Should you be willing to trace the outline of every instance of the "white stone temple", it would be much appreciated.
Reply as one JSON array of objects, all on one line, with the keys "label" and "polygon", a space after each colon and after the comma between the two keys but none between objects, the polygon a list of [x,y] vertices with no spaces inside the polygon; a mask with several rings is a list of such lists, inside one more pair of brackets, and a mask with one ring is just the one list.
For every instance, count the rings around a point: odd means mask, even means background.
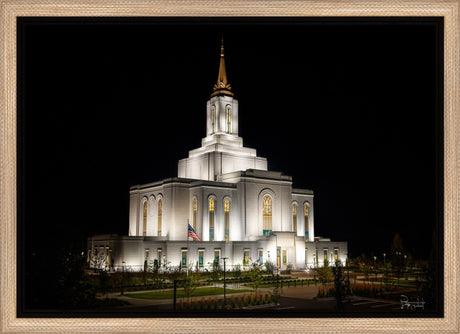
[{"label": "white stone temple", "polygon": [[[312,190],[292,188],[292,177],[276,171],[268,171],[266,158],[257,156],[256,149],[244,147],[243,140],[238,134],[238,102],[227,79],[223,45],[222,43],[218,78],[206,107],[206,137],[202,139],[201,147],[189,151],[189,156],[178,161],[178,176],[155,182],[130,187],[129,236],[122,236],[114,234],[96,235],[88,238],[88,260],[92,267],[111,269],[129,267],[135,270],[143,270],[146,263],[150,266],[156,260],[161,269],[167,265],[205,269],[211,267],[213,263],[225,257],[227,268],[239,264],[243,270],[255,261],[271,262],[279,269],[303,269],[323,265],[325,258],[332,264],[337,260],[345,261],[347,257],[347,242],[332,242],[326,238],[314,237],[314,195]],[[188,237],[188,223],[192,226],[202,242]]]}]

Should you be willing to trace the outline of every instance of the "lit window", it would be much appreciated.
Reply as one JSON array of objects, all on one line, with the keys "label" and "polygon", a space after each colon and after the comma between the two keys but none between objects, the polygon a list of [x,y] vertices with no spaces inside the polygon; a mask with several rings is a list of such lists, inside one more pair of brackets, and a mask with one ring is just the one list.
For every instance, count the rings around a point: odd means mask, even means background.
[{"label": "lit window", "polygon": [[143,207],[143,236],[146,236],[147,222],[147,201],[145,201]]},{"label": "lit window", "polygon": [[249,264],[249,250],[244,250],[243,262],[243,266],[248,266]]},{"label": "lit window", "polygon": [[196,231],[197,212],[197,200],[195,197],[193,200],[193,229]]},{"label": "lit window", "polygon": [[281,250],[279,246],[277,249],[277,268],[280,268],[281,266]]},{"label": "lit window", "polygon": [[309,239],[309,209],[306,203],[304,206],[305,228],[305,241],[308,241]]},{"label": "lit window", "polygon": [[163,258],[162,253],[163,255],[162,249],[158,249],[157,252],[158,250],[158,265],[161,266],[162,262],[162,256]]},{"label": "lit window", "polygon": [[334,249],[334,261],[337,262],[338,260],[338,249]]},{"label": "lit window", "polygon": [[327,261],[328,259],[328,250],[326,249],[324,249],[324,261]]},{"label": "lit window", "polygon": [[283,255],[283,265],[286,265],[287,263],[287,250],[284,250],[282,251]]},{"label": "lit window", "polygon": [[215,132],[215,119],[216,115],[215,108],[216,107],[212,106],[211,113],[211,134],[214,134]]},{"label": "lit window", "polygon": [[266,236],[270,236],[272,231],[272,200],[270,196],[267,195],[263,197],[263,235]]},{"label": "lit window", "polygon": [[297,205],[295,204],[293,204],[293,232],[297,232]]},{"label": "lit window", "polygon": [[229,106],[227,106],[226,111],[226,133],[229,134],[231,133],[231,107]]},{"label": "lit window", "polygon": [[181,252],[182,254],[181,267],[183,268],[187,267],[187,252],[186,250],[182,250]]},{"label": "lit window", "polygon": [[225,241],[229,241],[229,221],[230,207],[230,203],[229,199],[225,199],[224,202],[224,216],[225,234],[224,239]]},{"label": "lit window", "polygon": [[158,231],[157,235],[160,236],[162,235],[162,199],[159,199],[158,204]]},{"label": "lit window", "polygon": [[204,256],[204,250],[199,250],[198,252],[198,256],[199,260],[198,263],[199,267],[203,267],[204,260],[203,262]]},{"label": "lit window", "polygon": [[209,198],[209,241],[214,241],[214,198]]}]

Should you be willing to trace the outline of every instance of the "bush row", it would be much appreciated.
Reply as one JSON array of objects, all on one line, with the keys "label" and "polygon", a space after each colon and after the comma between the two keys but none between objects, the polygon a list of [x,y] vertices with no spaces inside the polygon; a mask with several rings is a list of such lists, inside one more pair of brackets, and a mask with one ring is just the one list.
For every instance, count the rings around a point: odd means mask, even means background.
[{"label": "bush row", "polygon": [[[223,299],[214,298],[210,297],[202,297],[200,298],[193,298],[184,300],[180,298],[177,302],[177,310],[213,310],[224,309],[225,307]],[[272,295],[264,293],[261,294],[239,295],[235,297],[233,295],[227,298],[227,308],[234,309],[239,309],[248,306],[267,304],[272,302]]]},{"label": "bush row", "polygon": [[[351,294],[358,296],[375,298],[376,297],[383,297],[384,290],[381,285],[371,284],[351,284],[350,287]],[[335,288],[332,286],[323,286],[318,288],[318,293],[317,298],[325,297],[335,297]]]}]

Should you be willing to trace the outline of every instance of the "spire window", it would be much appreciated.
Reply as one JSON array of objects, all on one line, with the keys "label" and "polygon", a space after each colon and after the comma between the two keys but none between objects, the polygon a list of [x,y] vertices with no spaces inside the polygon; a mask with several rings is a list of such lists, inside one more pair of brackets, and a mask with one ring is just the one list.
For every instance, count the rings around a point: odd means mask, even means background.
[{"label": "spire window", "polygon": [[211,111],[211,134],[214,134],[215,132],[215,123],[216,115],[215,106],[212,106]]},{"label": "spire window", "polygon": [[226,133],[229,134],[231,133],[231,108],[232,107],[228,106],[226,108]]},{"label": "spire window", "polygon": [[197,198],[194,198],[193,201],[193,220],[192,225],[194,230],[196,231],[197,212]]}]

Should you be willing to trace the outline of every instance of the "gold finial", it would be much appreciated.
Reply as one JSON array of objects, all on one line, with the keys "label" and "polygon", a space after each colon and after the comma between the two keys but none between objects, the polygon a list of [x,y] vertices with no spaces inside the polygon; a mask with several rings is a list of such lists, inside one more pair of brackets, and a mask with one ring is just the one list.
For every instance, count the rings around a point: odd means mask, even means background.
[{"label": "gold finial", "polygon": [[221,46],[221,57],[224,57],[224,40],[222,35]]},{"label": "gold finial", "polygon": [[223,37],[222,36],[221,49],[221,53],[219,71],[217,82],[214,86],[213,88],[213,92],[211,95],[211,97],[218,95],[225,95],[234,96],[234,92],[231,92],[231,87],[227,79],[225,64],[224,51]]}]

